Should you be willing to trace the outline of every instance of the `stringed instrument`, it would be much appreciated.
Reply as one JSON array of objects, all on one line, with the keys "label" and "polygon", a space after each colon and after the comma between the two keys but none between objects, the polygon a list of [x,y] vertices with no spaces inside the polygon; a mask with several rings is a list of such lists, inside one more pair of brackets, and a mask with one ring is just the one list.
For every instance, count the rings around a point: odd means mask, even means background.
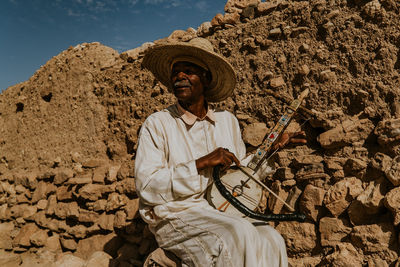
[{"label": "stringed instrument", "polygon": [[212,206],[221,211],[234,215],[265,221],[270,221],[274,220],[279,221],[305,221],[305,215],[296,213],[286,214],[265,214],[257,213],[256,210],[260,203],[262,196],[262,190],[265,189],[283,203],[292,212],[296,211],[290,206],[263,183],[262,179],[267,175],[264,173],[267,168],[269,159],[277,150],[271,151],[275,142],[288,126],[293,116],[303,100],[308,94],[309,90],[307,89],[302,92],[298,98],[293,101],[270,132],[264,139],[262,144],[253,155],[251,160],[246,167],[242,167],[233,166],[222,173],[220,166],[216,166],[213,171],[214,182],[209,188],[207,192],[207,199]]}]

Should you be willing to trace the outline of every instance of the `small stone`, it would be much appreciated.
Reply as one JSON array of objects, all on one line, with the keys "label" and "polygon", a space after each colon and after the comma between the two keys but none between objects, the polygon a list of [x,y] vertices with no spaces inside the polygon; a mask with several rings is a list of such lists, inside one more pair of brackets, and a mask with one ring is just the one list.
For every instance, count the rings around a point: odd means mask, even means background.
[{"label": "small stone", "polygon": [[18,246],[22,246],[26,247],[30,246],[30,242],[31,236],[33,236],[39,229],[34,222],[30,224],[24,225],[20,230],[17,236],[14,238],[13,243]]},{"label": "small stone", "polygon": [[71,185],[69,184],[76,185],[88,184],[92,183],[92,175],[91,173],[87,173],[85,174],[81,174],[74,178],[70,178],[67,182],[64,183],[69,185]]},{"label": "small stone", "polygon": [[58,185],[62,184],[69,179],[73,177],[74,174],[73,170],[64,168],[57,170],[53,181],[54,184]]},{"label": "small stone", "polygon": [[114,215],[110,214],[106,214],[104,211],[104,213],[100,215],[97,222],[100,228],[104,230],[114,231]]},{"label": "small stone", "polygon": [[107,161],[103,159],[91,159],[87,161],[83,163],[82,162],[82,167],[87,168],[94,168],[102,166],[107,164]]},{"label": "small stone", "polygon": [[117,179],[117,175],[119,170],[121,166],[122,165],[113,165],[115,166],[110,166],[108,170],[106,180],[111,183],[115,182]]},{"label": "small stone", "polygon": [[221,13],[217,13],[219,14],[216,14],[214,18],[211,21],[212,28],[213,27],[221,26],[223,25],[224,17]]},{"label": "small stone", "polygon": [[197,31],[199,36],[205,36],[210,34],[211,32],[212,25],[211,22],[207,21],[207,22],[202,23],[199,27]]},{"label": "small stone", "polygon": [[114,221],[113,226],[116,228],[121,228],[125,226],[126,224],[126,217],[127,217],[125,212],[121,210],[120,210],[118,211],[117,211],[114,217]]},{"label": "small stone", "polygon": [[322,207],[322,205],[326,191],[324,189],[316,187],[310,184],[308,184],[304,190],[302,197],[300,201],[300,210],[315,221],[317,221],[317,218]]},{"label": "small stone", "polygon": [[66,239],[62,238],[60,239],[61,245],[62,247],[67,250],[74,251],[77,249],[77,242],[76,244],[75,240],[71,239]]},{"label": "small stone", "polygon": [[286,245],[288,252],[293,254],[306,252],[310,251],[316,247],[317,243],[316,244],[317,238],[316,231],[314,223],[310,223],[304,222],[301,223],[297,222],[280,222],[276,229],[282,235],[285,240]]},{"label": "small stone", "polygon": [[126,218],[127,220],[131,220],[135,218],[138,214],[139,208],[139,198],[135,198],[137,199],[130,200],[129,199],[127,203],[124,207],[125,212],[127,216]]},{"label": "small stone", "polygon": [[276,77],[278,78],[274,78],[270,80],[270,86],[273,88],[277,88],[281,87],[285,85],[285,82],[282,77]]},{"label": "small stone", "polygon": [[393,224],[397,226],[400,222],[400,187],[393,188],[390,192],[385,195],[384,203],[385,207],[389,209],[392,213],[394,218],[394,222]]},{"label": "small stone", "polygon": [[304,64],[298,67],[298,73],[301,75],[306,76],[310,73],[310,69],[309,69],[308,65]]},{"label": "small stone", "polygon": [[38,231],[33,234],[30,238],[30,242],[35,246],[42,247],[40,246],[44,246],[48,237],[47,231],[39,229]]},{"label": "small stone", "polygon": [[279,37],[282,33],[281,29],[279,28],[273,28],[275,29],[271,29],[269,32],[269,36],[274,37]]},{"label": "small stone", "polygon": [[391,167],[385,172],[386,176],[391,183],[395,186],[399,186],[400,184],[400,156],[398,156],[394,158],[391,164]]},{"label": "small stone", "polygon": [[253,123],[246,126],[243,131],[243,141],[248,144],[252,145],[253,147],[257,147],[261,144],[263,139],[268,132],[268,130],[265,123]]},{"label": "small stone", "polygon": [[335,72],[334,72],[330,70],[325,70],[320,73],[320,77],[321,81],[325,82],[327,81],[336,82],[337,79],[336,76]]},{"label": "small stone", "polygon": [[299,51],[302,52],[308,52],[310,50],[310,46],[308,44],[304,43],[300,45],[302,46],[299,47]]},{"label": "small stone", "polygon": [[90,256],[86,263],[85,267],[107,267],[110,265],[110,261],[112,258],[110,255],[102,251],[96,251]]},{"label": "small stone", "polygon": [[42,199],[43,200],[39,200],[37,204],[37,208],[38,210],[42,210],[46,208],[48,203],[48,200]]},{"label": "small stone", "polygon": [[323,217],[319,222],[319,229],[321,237],[321,245],[324,246],[334,246],[341,243],[344,238],[351,232],[352,228],[344,225],[342,220],[335,218]]},{"label": "small stone", "polygon": [[121,207],[126,205],[128,200],[126,196],[124,195],[120,195],[117,193],[111,193],[108,198],[107,200],[106,209],[107,213],[109,211],[115,210]]},{"label": "small stone", "polygon": [[55,263],[54,265],[58,267],[84,267],[85,265],[85,261],[82,259],[78,257],[74,256],[70,254],[63,254]]}]

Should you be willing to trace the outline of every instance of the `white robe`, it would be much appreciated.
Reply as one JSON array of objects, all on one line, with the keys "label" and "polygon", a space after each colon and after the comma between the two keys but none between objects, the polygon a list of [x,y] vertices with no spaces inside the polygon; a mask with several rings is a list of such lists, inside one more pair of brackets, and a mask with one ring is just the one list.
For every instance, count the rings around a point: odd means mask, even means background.
[{"label": "white robe", "polygon": [[171,251],[181,258],[184,266],[244,266],[248,267],[287,266],[286,248],[283,239],[278,232],[269,226],[254,226],[245,219],[223,213],[211,207],[204,197],[207,187],[212,181],[212,169],[208,169],[197,172],[195,160],[214,151],[218,147],[228,148],[241,162],[245,157],[245,146],[241,138],[240,130],[237,119],[230,112],[213,112],[210,108],[205,118],[200,119],[177,105],[173,105],[162,111],[153,114],[147,118],[142,127],[139,137],[139,144],[135,161],[135,172],[137,192],[140,198],[140,213],[142,217],[149,225],[155,236],[160,247]]}]

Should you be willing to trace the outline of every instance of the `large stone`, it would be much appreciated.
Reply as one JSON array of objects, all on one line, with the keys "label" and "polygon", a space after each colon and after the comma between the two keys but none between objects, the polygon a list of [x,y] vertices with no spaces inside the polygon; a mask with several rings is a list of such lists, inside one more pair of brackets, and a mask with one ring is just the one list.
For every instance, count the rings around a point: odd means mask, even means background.
[{"label": "large stone", "polygon": [[35,190],[32,196],[32,200],[31,198],[32,203],[35,203],[42,199],[46,199],[47,195],[56,191],[56,186],[52,184],[47,183],[43,181],[40,181],[37,185]]},{"label": "large stone", "polygon": [[240,22],[240,15],[237,13],[226,13],[223,17],[223,24],[229,24],[234,25]]},{"label": "large stone", "polygon": [[112,258],[110,255],[102,251],[97,251],[93,253],[92,253],[86,263],[85,267],[108,267]]},{"label": "large stone", "polygon": [[330,211],[333,216],[337,217],[341,215],[349,206],[352,200],[356,197],[363,191],[362,182],[358,179],[354,177],[346,178],[336,183],[330,187],[324,199],[324,203],[326,208]]},{"label": "large stone", "polygon": [[119,170],[121,166],[122,165],[113,165],[111,166],[110,166],[107,173],[106,180],[111,183],[115,182],[117,179],[117,175]]},{"label": "large stone", "polygon": [[[359,195],[358,195],[357,199],[353,201],[349,207],[348,212],[349,218],[354,225],[366,224],[364,223],[369,222],[375,218],[377,214],[381,211],[384,205],[384,196],[383,192],[385,192],[384,186],[385,185],[378,181],[370,182],[366,189]],[[384,179],[380,179],[381,181]]]},{"label": "large stone", "polygon": [[[271,194],[269,194],[268,199],[268,207],[270,211],[274,214],[279,214],[284,206],[283,202],[279,200],[274,196]],[[274,182],[271,186],[271,190],[282,199],[286,200],[289,194],[282,186],[281,182],[279,181],[274,181]]]},{"label": "large stone", "polygon": [[10,213],[12,217],[17,218],[21,218],[26,219],[32,217],[37,211],[37,207],[26,204],[23,204],[14,206],[10,209]]},{"label": "large stone", "polygon": [[56,207],[55,210],[55,215],[61,219],[66,219],[67,217],[74,218],[79,218],[79,208],[77,203],[75,202],[68,203],[60,202],[58,202]]},{"label": "large stone", "polygon": [[351,243],[340,243],[336,245],[335,250],[332,254],[326,256],[325,259],[327,266],[338,267],[348,266],[361,267],[365,265],[363,265],[363,261],[362,254],[361,256]]},{"label": "large stone", "polygon": [[104,211],[99,217],[97,222],[100,228],[104,230],[108,230],[113,231],[114,229],[114,215],[112,214],[106,214]]},{"label": "large stone", "polygon": [[58,185],[62,184],[69,179],[73,177],[74,173],[72,169],[64,168],[59,168],[61,169],[57,169],[56,172],[53,182],[54,184]]},{"label": "large stone", "polygon": [[104,159],[98,158],[92,158],[94,159],[90,159],[82,163],[82,166],[85,168],[94,168],[106,165],[108,164],[108,161]]},{"label": "large stone", "polygon": [[330,246],[334,247],[336,245],[340,244],[343,240],[352,230],[350,227],[344,225],[342,220],[341,220],[337,218],[323,217],[319,222],[319,228],[321,239],[321,245],[324,246]]},{"label": "large stone", "polygon": [[123,240],[118,237],[115,233],[112,233],[107,235],[95,235],[85,239],[79,241],[77,249],[75,255],[84,259],[86,259],[96,251],[103,251],[114,257],[117,253],[118,249],[122,246]]},{"label": "large stone", "polygon": [[310,253],[316,246],[317,239],[315,225],[312,223],[302,222],[304,223],[294,222],[281,222],[275,229],[282,235],[285,240],[288,251],[293,254],[302,253]]},{"label": "large stone", "polygon": [[374,128],[374,124],[368,119],[362,119],[355,118],[348,120],[344,121],[338,125],[334,128],[325,132],[318,136],[317,140],[323,148],[327,149],[331,149],[345,146],[357,142],[363,142],[370,134]]},{"label": "large stone", "polygon": [[16,267],[20,266],[21,262],[21,256],[17,254],[0,250],[0,266],[5,267]]},{"label": "large stone", "polygon": [[55,263],[54,265],[58,267],[84,267],[86,262],[82,259],[73,255],[69,254],[63,254]]},{"label": "large stone", "polygon": [[71,251],[75,251],[77,248],[77,244],[75,240],[74,239],[70,239],[62,238],[60,239],[61,245],[62,247],[67,250]]},{"label": "large stone", "polygon": [[207,21],[208,22],[204,22],[198,27],[197,31],[199,36],[205,36],[210,34],[211,32],[212,26],[211,22]]},{"label": "large stone", "polygon": [[95,201],[101,197],[102,195],[103,194],[110,191],[109,186],[98,184],[88,184],[84,186],[79,190],[79,196],[83,198],[88,200]]},{"label": "large stone", "polygon": [[104,184],[105,179],[108,168],[107,166],[102,166],[100,167],[95,169],[93,173],[93,182],[95,183],[99,183]]},{"label": "large stone", "polygon": [[17,236],[14,238],[13,243],[17,246],[23,246],[27,247],[30,246],[31,242],[30,241],[31,238],[39,229],[36,225],[35,223],[29,223],[31,224],[24,225],[20,230]]},{"label": "large stone", "polygon": [[3,222],[5,223],[0,223],[0,249],[12,250],[12,231],[14,231],[14,223],[12,222]]},{"label": "large stone", "polygon": [[65,182],[65,184],[70,185],[77,185],[88,184],[92,183],[92,173],[90,172],[86,172],[88,173],[83,173],[79,174],[75,177],[68,179],[69,180]]},{"label": "large stone", "polygon": [[44,246],[47,250],[54,252],[59,251],[61,250],[61,246],[60,242],[59,235],[55,233],[52,233],[54,234],[46,239]]},{"label": "large stone", "polygon": [[285,86],[286,84],[282,77],[280,75],[279,77],[273,78],[270,80],[270,86],[275,89],[278,88]]},{"label": "large stone", "polygon": [[93,223],[97,221],[99,217],[99,214],[95,212],[86,210],[84,209],[79,209],[79,214],[78,221],[86,223]]},{"label": "large stone", "polygon": [[396,231],[392,223],[381,223],[379,224],[365,225],[355,226],[352,233],[350,234],[352,242],[352,244],[361,249],[365,252],[370,253],[379,252],[384,251],[390,247],[396,242],[397,236]]},{"label": "large stone", "polygon": [[392,164],[392,158],[385,154],[380,152],[379,152],[375,154],[374,157],[371,162],[372,167],[373,167],[385,173],[389,170]]},{"label": "large stone", "polygon": [[71,200],[73,195],[72,192],[71,186],[59,186],[56,191],[56,196],[58,201],[60,201]]},{"label": "large stone", "polygon": [[109,211],[115,210],[121,207],[126,205],[128,201],[128,199],[125,195],[121,195],[117,193],[111,193],[108,198],[107,200],[106,209],[107,213]]},{"label": "large stone", "polygon": [[131,220],[137,216],[138,215],[139,207],[139,198],[135,198],[137,199],[129,200],[124,208],[125,212],[127,216],[126,218],[127,220]]},{"label": "large stone", "polygon": [[248,125],[244,128],[244,129],[242,134],[244,142],[251,145],[255,147],[257,147],[261,144],[263,139],[268,132],[268,130],[265,123],[253,123]]},{"label": "large stone", "polygon": [[385,172],[386,176],[391,183],[395,186],[399,186],[400,184],[400,156],[398,156],[394,158],[391,164],[391,167]]},{"label": "large stone", "polygon": [[279,3],[283,1],[270,1],[268,2],[263,2],[259,3],[256,10],[259,15],[263,15],[268,14],[268,13],[273,11],[274,9],[278,7]]},{"label": "large stone", "polygon": [[[75,237],[79,239],[85,238],[87,236],[88,232],[89,229],[83,225],[81,224],[79,224],[72,227],[69,227],[66,229],[68,234]],[[100,230],[97,226],[98,229],[95,230]],[[96,227],[95,225],[94,227]]]},{"label": "large stone", "polygon": [[40,229],[38,229],[30,238],[30,242],[35,246],[42,247],[40,246],[44,246],[48,237],[47,231]]},{"label": "large stone", "polygon": [[395,142],[400,140],[400,118],[394,118],[396,119],[391,119],[380,121],[376,127],[374,131],[378,138],[378,143],[383,146],[388,146]]},{"label": "large stone", "polygon": [[125,226],[126,224],[126,217],[127,217],[125,212],[121,210],[118,210],[115,215],[114,218],[114,222],[113,224],[115,228],[121,228]]},{"label": "large stone", "polygon": [[136,195],[136,191],[135,180],[134,178],[127,178],[119,182],[118,183],[116,186],[116,190],[121,194],[134,195]]},{"label": "large stone", "polygon": [[317,221],[317,218],[321,209],[322,209],[322,205],[326,191],[324,189],[308,184],[304,190],[300,202],[300,207],[301,211],[314,221]]},{"label": "large stone", "polygon": [[23,172],[19,172],[15,174],[14,175],[14,183],[17,185],[23,185],[23,186],[32,190],[36,188],[37,182],[38,184],[36,177],[37,177],[37,173],[36,171],[32,171],[28,173]]},{"label": "large stone", "polygon": [[57,199],[56,195],[52,195],[48,198],[47,203],[45,210],[45,211],[47,215],[52,215],[54,214],[57,207]]},{"label": "large stone", "polygon": [[394,225],[398,225],[400,222],[400,187],[393,188],[390,192],[385,195],[384,204],[392,213],[394,218]]},{"label": "large stone", "polygon": [[213,27],[223,26],[224,21],[224,17],[221,13],[217,13],[211,21],[212,28]]}]

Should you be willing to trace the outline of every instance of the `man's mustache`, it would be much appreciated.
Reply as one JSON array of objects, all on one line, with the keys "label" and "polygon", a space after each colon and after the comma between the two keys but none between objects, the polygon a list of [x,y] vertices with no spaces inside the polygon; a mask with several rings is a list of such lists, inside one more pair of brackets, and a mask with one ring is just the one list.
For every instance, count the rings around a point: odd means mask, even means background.
[{"label": "man's mustache", "polygon": [[178,81],[173,84],[174,88],[185,87],[190,87],[191,85],[191,83],[187,80],[180,80],[182,81]]}]

